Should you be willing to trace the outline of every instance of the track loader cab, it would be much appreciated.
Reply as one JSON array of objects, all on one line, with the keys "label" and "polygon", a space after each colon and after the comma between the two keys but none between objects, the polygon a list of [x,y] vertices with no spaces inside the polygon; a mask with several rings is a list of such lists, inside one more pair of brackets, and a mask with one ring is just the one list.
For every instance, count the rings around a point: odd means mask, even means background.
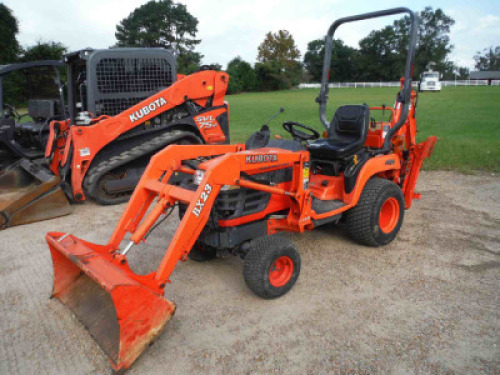
[{"label": "track loader cab", "polygon": [[[175,56],[169,51],[161,48],[119,48],[99,50],[86,49],[73,52],[64,56],[64,61],[39,61],[7,65],[0,67],[0,142],[0,150],[4,151],[3,159],[13,160],[23,158],[32,160],[44,157],[48,138],[50,122],[56,120],[63,121],[69,117],[71,125],[88,123],[90,116],[114,116],[173,84],[177,80]],[[19,113],[16,107],[26,107],[28,113]]]},{"label": "track loader cab", "polygon": [[[0,170],[11,162],[20,158],[26,158],[31,160],[43,157],[49,131],[49,124],[53,119],[65,119],[65,101],[61,76],[64,76],[64,62],[56,60],[46,60],[5,65],[0,67]],[[25,109],[19,110],[15,107],[24,107]]]},{"label": "track loader cab", "polygon": [[177,80],[175,56],[168,50],[161,48],[118,48],[101,50],[85,49],[65,55],[64,60],[67,65],[68,75],[68,97],[69,111],[72,123],[76,124],[79,113],[88,112],[97,117],[104,115],[114,116],[160,91],[170,86]]}]

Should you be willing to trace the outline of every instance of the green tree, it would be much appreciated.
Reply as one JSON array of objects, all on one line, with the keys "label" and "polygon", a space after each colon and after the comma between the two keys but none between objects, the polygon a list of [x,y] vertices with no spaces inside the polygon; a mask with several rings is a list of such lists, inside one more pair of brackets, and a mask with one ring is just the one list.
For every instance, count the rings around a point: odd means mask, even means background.
[{"label": "green tree", "polygon": [[259,62],[255,67],[256,76],[261,90],[287,89],[298,84],[302,73],[302,66],[299,60],[300,56],[300,52],[296,46],[292,35],[286,30],[281,30],[274,34],[270,32],[266,34],[265,38],[258,48],[258,54],[257,58]]},{"label": "green tree", "polygon": [[475,63],[475,68],[479,70],[483,70],[490,71],[500,70],[500,46],[496,46],[494,49],[493,47],[487,48],[482,51],[478,51],[474,57]]},{"label": "green tree", "polygon": [[443,70],[441,71],[443,80],[453,80],[457,79],[460,80],[464,80],[469,78],[469,73],[470,73],[469,69],[465,67],[461,67],[456,65],[452,62],[451,61],[447,61]]},{"label": "green tree", "polygon": [[258,48],[258,61],[263,62],[275,61],[285,68],[292,66],[297,62],[300,57],[300,52],[297,47],[291,34],[286,30],[280,30],[274,34],[270,32],[267,33],[265,38]]},{"label": "green tree", "polygon": [[238,56],[230,61],[228,64],[227,69],[230,78],[229,81],[228,93],[231,94],[238,93],[244,91],[254,91],[257,86],[255,71],[249,63],[244,61]]},{"label": "green tree", "polygon": [[10,8],[1,3],[0,4],[0,64],[11,63],[15,61],[20,50],[20,47],[16,37],[19,31],[18,26],[18,22]]},{"label": "green tree", "polygon": [[[388,26],[380,30],[373,31],[365,38],[360,41],[360,57],[357,68],[362,79],[379,80],[398,80],[404,72],[405,60],[407,52],[410,26],[410,18],[406,16],[394,22],[392,26]],[[431,7],[427,7],[422,11],[417,13],[420,23],[418,32],[419,36],[417,44],[414,77],[419,77],[430,61],[436,62],[435,69],[442,72],[449,68],[448,54],[452,51],[453,47],[450,43],[449,33],[451,26],[456,22],[439,8],[435,10]]]},{"label": "green tree", "polygon": [[[332,80],[337,81],[351,81],[357,79],[357,73],[355,68],[355,64],[357,56],[357,51],[353,48],[345,45],[342,40],[334,40],[332,48],[331,64],[330,68],[332,73],[331,76]],[[304,57],[304,65],[311,75],[313,80],[318,82],[321,80],[323,63],[325,48],[325,43],[323,39],[318,39],[308,43],[307,51]]]},{"label": "green tree", "polygon": [[45,60],[62,60],[63,56],[67,51],[67,47],[60,43],[52,41],[48,42],[44,42],[38,41],[36,45],[26,47],[23,52],[21,59],[26,62],[30,61]]},{"label": "green tree", "polygon": [[[427,7],[422,11],[418,13],[419,21],[420,19],[419,35],[416,52],[415,77],[418,77],[425,70],[425,66],[431,61],[436,62],[436,71],[445,71],[446,69],[448,55],[453,50],[454,46],[450,44],[450,39],[449,35],[451,27],[456,23],[451,17],[447,15],[439,8],[433,11],[432,7]],[[410,23],[409,17],[405,17],[403,20],[399,20],[399,29],[398,34],[404,36],[400,50],[406,50],[405,45],[408,45],[408,39]]]},{"label": "green tree", "polygon": [[201,63],[201,59],[204,57],[200,53],[192,51],[185,51],[181,54],[178,54],[177,59],[178,73],[185,74],[191,74],[199,70]]},{"label": "green tree", "polygon": [[456,78],[460,80],[464,80],[469,78],[470,71],[469,68],[465,67],[457,67],[456,72]]},{"label": "green tree", "polygon": [[255,63],[255,71],[257,83],[257,89],[260,91],[268,91],[289,89],[291,87],[291,83],[287,76],[282,72],[280,67],[277,62],[269,61],[270,62]]},{"label": "green tree", "polygon": [[162,0],[156,1],[152,0],[137,8],[119,23],[116,27],[116,31],[115,36],[117,40],[116,46],[121,47],[163,47],[173,50],[178,56],[179,73],[190,74],[195,67],[199,66],[202,55],[193,51],[196,45],[200,43],[200,40],[196,38],[198,19],[189,13],[185,5],[174,2],[170,0]]},{"label": "green tree", "polygon": [[404,66],[406,53],[401,56],[398,51],[401,37],[396,34],[394,27],[387,26],[382,29],[370,32],[370,34],[359,42],[360,47],[359,54],[359,58],[356,62],[356,67],[360,80],[369,81],[376,81],[397,80],[404,71]]}]

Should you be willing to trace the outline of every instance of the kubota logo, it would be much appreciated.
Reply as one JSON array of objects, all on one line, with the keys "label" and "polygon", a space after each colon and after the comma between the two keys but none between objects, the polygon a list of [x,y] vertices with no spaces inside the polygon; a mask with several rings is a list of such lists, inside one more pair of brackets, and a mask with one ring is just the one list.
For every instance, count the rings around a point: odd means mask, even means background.
[{"label": "kubota logo", "polygon": [[168,103],[167,102],[163,97],[159,97],[161,98],[155,100],[149,104],[134,112],[133,114],[129,115],[130,120],[132,123],[155,111]]},{"label": "kubota logo", "polygon": [[200,130],[205,129],[209,129],[213,128],[217,126],[217,122],[216,121],[212,115],[208,115],[210,116],[199,116],[195,118],[195,122],[196,122]]},{"label": "kubota logo", "polygon": [[197,201],[195,207],[192,212],[196,217],[199,217],[203,209],[205,204],[209,197],[212,190],[212,189],[211,185],[207,183],[204,188],[204,191],[200,194],[200,198]]},{"label": "kubota logo", "polygon": [[277,155],[275,154],[262,154],[258,155],[248,155],[245,160],[247,164],[263,163],[268,162],[277,162],[278,160]]}]

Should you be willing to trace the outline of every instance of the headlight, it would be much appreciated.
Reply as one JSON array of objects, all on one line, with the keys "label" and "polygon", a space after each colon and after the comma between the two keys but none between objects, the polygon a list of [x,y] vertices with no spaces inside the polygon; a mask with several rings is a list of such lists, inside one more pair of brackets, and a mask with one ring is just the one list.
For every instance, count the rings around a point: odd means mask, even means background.
[{"label": "headlight", "polygon": [[200,185],[205,173],[205,171],[201,170],[196,170],[194,176],[194,181],[193,179],[194,184],[199,185]]}]

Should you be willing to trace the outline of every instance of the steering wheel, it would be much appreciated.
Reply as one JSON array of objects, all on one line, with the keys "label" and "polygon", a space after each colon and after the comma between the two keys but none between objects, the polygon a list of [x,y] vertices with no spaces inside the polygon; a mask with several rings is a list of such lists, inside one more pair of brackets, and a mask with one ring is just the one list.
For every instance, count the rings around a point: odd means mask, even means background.
[{"label": "steering wheel", "polygon": [[[298,140],[305,141],[319,139],[321,135],[314,129],[303,124],[296,122],[291,121],[283,122],[283,128],[292,135],[294,140]],[[297,129],[296,128],[304,129],[309,132],[309,134]]]},{"label": "steering wheel", "polygon": [[18,120],[20,120],[22,116],[18,113],[14,106],[12,106],[6,103],[4,103],[4,108],[8,111],[5,111],[4,115],[6,119],[12,118],[13,117]]}]

